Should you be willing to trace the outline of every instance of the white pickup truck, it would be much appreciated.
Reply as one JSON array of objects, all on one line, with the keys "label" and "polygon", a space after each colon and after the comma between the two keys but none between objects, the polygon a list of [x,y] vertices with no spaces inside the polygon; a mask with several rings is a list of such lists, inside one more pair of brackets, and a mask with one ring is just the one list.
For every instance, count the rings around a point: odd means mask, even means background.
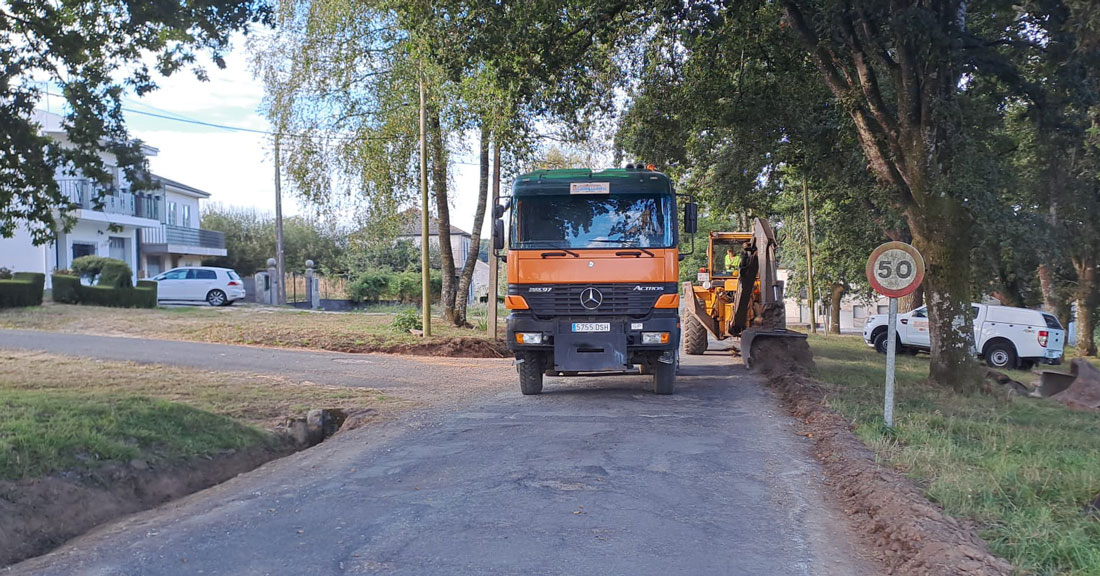
[{"label": "white pickup truck", "polygon": [[[1055,316],[1039,311],[1021,308],[976,304],[972,304],[972,312],[974,319],[974,335],[977,355],[985,360],[988,365],[999,368],[1031,368],[1035,363],[1060,364],[1064,349],[1065,331]],[[926,306],[907,313],[897,314],[897,341],[899,350],[914,354],[920,351],[929,351],[930,341]],[[881,314],[868,317],[863,333],[865,341],[881,353],[886,353],[888,315]]]}]

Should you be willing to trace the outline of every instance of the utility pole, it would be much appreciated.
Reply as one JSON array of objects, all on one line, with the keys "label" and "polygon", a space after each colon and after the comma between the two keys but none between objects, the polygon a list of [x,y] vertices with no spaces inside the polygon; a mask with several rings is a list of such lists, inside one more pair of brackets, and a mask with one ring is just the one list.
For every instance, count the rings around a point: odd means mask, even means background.
[{"label": "utility pole", "polygon": [[[489,263],[489,280],[487,308],[488,313],[487,320],[487,331],[490,338],[495,341],[497,337],[498,295],[499,273],[499,259],[496,255],[493,247],[492,232],[490,238]],[[492,211],[495,212],[495,207],[499,204],[501,175],[501,155],[499,138],[494,138],[493,180],[492,191]],[[495,230],[495,219],[490,222],[490,231]]]},{"label": "utility pole", "polygon": [[806,239],[807,276],[808,280],[808,292],[810,315],[810,330],[812,334],[817,334],[816,325],[815,300],[813,278],[812,239],[812,234],[807,182],[804,174],[802,181],[802,187],[804,203],[804,208]]},{"label": "utility pole", "polygon": [[420,159],[421,196],[422,204],[421,209],[422,219],[421,242],[422,254],[421,260],[422,268],[422,316],[423,334],[426,338],[431,336],[431,321],[430,264],[429,251],[430,247],[429,228],[427,164],[426,123],[426,99],[423,73],[421,69],[419,80],[419,107]]},{"label": "utility pole", "polygon": [[280,135],[276,132],[274,144],[275,188],[276,196],[275,200],[276,234],[276,259],[278,280],[277,287],[277,293],[278,304],[286,305],[286,280],[284,254],[283,227],[281,192],[280,147]]}]

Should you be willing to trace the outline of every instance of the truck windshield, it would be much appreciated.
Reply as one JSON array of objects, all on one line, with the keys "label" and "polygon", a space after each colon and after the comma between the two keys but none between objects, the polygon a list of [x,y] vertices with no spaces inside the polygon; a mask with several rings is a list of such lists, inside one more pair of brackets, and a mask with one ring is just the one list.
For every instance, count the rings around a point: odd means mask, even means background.
[{"label": "truck windshield", "polygon": [[518,197],[513,210],[512,246],[517,249],[566,248],[674,247],[673,220],[674,209],[671,195],[632,194],[617,196],[579,195],[573,196],[555,195]]}]

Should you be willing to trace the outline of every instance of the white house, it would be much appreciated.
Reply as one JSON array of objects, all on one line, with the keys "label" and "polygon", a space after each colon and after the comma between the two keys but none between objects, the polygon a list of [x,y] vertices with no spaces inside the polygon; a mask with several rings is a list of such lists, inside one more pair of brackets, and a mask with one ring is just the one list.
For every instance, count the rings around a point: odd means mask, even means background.
[{"label": "white house", "polygon": [[203,258],[227,255],[223,233],[199,228],[200,200],[211,197],[209,193],[166,178],[154,175],[152,179],[159,184],[163,203],[162,217],[159,226],[141,229],[141,251],[140,274],[151,277],[169,269],[181,266],[199,266]]},{"label": "white house", "polygon": [[[114,174],[113,182],[105,189],[98,208],[95,203],[97,184],[88,178],[59,171],[56,177],[62,192],[78,206],[72,213],[75,223],[68,232],[58,231],[56,242],[35,246],[25,225],[18,226],[12,238],[0,238],[0,266],[16,271],[45,273],[49,284],[49,273],[70,267],[74,259],[88,254],[114,258],[127,262],[134,271],[133,281],[150,275],[150,262],[157,264],[157,273],[167,260],[198,263],[192,255],[226,255],[222,233],[198,230],[198,200],[209,194],[163,178],[153,177],[161,185],[157,189],[132,192],[131,185],[112,154],[103,151],[101,155],[107,169]],[[59,115],[37,111],[34,116],[43,133],[64,144],[68,141]],[[146,156],[157,156],[158,149],[143,145],[142,150]],[[174,220],[169,217],[168,210],[175,211]],[[180,211],[186,211],[188,218],[184,219]]]}]

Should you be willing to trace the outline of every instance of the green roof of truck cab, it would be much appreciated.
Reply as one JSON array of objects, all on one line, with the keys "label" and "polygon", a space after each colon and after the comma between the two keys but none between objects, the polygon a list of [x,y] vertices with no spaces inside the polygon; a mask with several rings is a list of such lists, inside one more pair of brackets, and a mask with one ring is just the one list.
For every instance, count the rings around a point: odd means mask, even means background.
[{"label": "green roof of truck cab", "polygon": [[555,170],[539,170],[523,174],[516,178],[513,187],[513,196],[570,194],[572,183],[608,183],[609,194],[656,193],[672,194],[672,183],[664,173],[645,170],[610,169],[599,171],[583,169],[557,169]]}]

